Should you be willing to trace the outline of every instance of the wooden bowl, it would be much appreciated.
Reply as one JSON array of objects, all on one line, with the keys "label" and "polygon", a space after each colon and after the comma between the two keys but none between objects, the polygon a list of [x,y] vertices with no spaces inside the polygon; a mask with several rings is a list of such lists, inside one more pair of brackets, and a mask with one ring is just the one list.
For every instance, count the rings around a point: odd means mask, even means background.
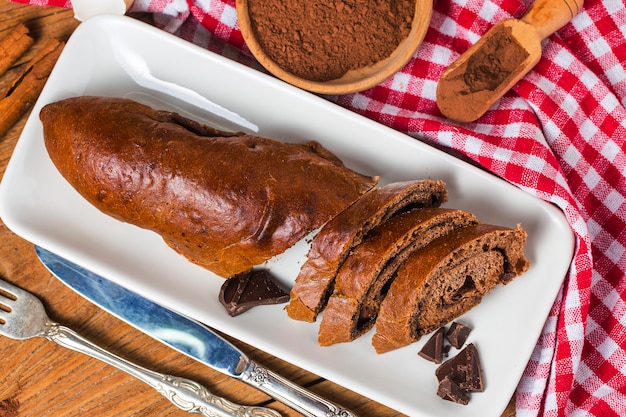
[{"label": "wooden bowl", "polygon": [[252,24],[249,13],[247,0],[236,0],[236,8],[239,24],[244,40],[254,56],[264,68],[277,77],[297,87],[316,93],[334,95],[347,94],[362,91],[372,87],[386,80],[406,65],[422,42],[429,26],[432,10],[432,0],[416,0],[415,11],[410,33],[398,46],[390,56],[373,65],[349,71],[340,78],[321,82],[305,79],[295,75],[282,68],[265,53],[254,35]]}]

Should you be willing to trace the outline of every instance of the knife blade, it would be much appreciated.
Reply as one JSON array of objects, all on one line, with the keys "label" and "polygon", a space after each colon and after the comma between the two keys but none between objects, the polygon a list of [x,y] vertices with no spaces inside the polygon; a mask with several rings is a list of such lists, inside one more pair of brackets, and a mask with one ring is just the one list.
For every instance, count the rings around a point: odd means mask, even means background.
[{"label": "knife blade", "polygon": [[357,417],[354,413],[316,394],[301,387],[252,360],[232,344],[205,325],[158,304],[39,246],[35,246],[35,252],[45,267],[62,282],[91,302],[148,335],[178,351],[218,371],[251,385],[308,417]]}]

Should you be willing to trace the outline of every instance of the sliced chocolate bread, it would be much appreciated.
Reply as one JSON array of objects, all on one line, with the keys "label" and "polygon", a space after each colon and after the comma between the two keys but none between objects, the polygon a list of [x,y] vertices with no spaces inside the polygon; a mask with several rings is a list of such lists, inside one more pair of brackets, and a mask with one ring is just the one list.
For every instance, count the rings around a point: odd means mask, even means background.
[{"label": "sliced chocolate bread", "polygon": [[438,238],[457,228],[480,223],[473,214],[462,210],[438,208],[424,208],[410,211],[393,217],[370,232],[364,241],[354,248],[336,276],[333,293],[324,309],[320,325],[318,342],[323,346],[354,340],[372,328],[377,317],[380,305],[398,269],[411,254]]},{"label": "sliced chocolate bread", "polygon": [[395,215],[416,208],[437,207],[447,200],[447,193],[444,182],[439,180],[423,180],[393,183],[370,190],[353,204],[323,226],[312,242],[307,261],[302,266],[290,294],[291,300],[286,308],[289,318],[311,322],[315,321],[318,314],[324,307],[333,289],[334,278],[353,247],[359,244],[369,231]]},{"label": "sliced chocolate bread", "polygon": [[380,307],[372,343],[377,353],[383,353],[415,342],[423,335],[437,329],[466,312],[481,302],[484,295],[498,284],[505,284],[528,269],[529,263],[523,253],[527,233],[519,226],[515,229],[491,225],[479,224],[455,230],[415,252],[400,269]]}]

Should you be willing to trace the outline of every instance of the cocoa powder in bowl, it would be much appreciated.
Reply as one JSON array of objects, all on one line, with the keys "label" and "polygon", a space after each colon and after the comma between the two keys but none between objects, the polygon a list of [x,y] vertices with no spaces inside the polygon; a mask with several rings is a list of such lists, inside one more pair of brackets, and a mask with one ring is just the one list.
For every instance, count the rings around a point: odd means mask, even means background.
[{"label": "cocoa powder in bowl", "polygon": [[416,9],[416,0],[333,0],[326,1],[312,0],[308,1],[280,0],[248,0],[248,10],[252,31],[262,51],[280,67],[298,77],[317,82],[322,82],[340,78],[349,71],[369,66],[390,56],[404,38],[409,35]]}]

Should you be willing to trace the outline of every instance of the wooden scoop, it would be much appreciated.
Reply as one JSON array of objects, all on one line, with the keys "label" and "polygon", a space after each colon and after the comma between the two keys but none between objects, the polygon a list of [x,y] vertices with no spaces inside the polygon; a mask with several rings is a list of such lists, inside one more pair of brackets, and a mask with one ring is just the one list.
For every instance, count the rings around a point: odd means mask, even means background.
[{"label": "wooden scoop", "polygon": [[461,122],[470,122],[479,118],[517,82],[533,68],[541,57],[542,52],[541,41],[568,23],[580,10],[584,0],[537,0],[521,19],[505,19],[498,23],[453,63],[446,70],[439,81],[437,88],[437,104],[441,112],[449,118]]}]

